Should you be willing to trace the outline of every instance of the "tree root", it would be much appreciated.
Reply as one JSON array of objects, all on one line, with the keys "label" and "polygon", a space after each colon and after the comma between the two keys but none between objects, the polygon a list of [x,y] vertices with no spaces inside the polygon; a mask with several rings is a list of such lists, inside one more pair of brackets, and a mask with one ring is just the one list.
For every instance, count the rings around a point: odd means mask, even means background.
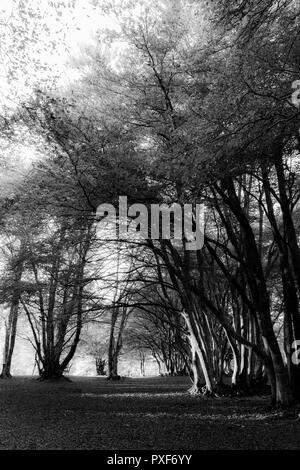
[{"label": "tree root", "polygon": [[9,380],[13,378],[11,374],[1,374],[0,377],[0,379],[7,380]]},{"label": "tree root", "polygon": [[218,397],[218,394],[214,391],[208,390],[206,385],[203,386],[193,385],[192,386],[188,391],[189,394],[193,396],[206,397]]},{"label": "tree root", "polygon": [[69,378],[63,375],[61,376],[55,376],[49,377],[41,375],[38,379],[37,377],[37,381],[44,382],[50,382],[54,383],[61,382],[72,382]]}]

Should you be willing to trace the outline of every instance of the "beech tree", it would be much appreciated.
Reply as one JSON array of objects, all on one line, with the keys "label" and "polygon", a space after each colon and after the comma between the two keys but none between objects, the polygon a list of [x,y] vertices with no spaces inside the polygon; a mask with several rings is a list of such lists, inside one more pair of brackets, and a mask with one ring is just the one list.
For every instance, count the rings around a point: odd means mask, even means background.
[{"label": "beech tree", "polygon": [[99,309],[92,301],[92,293],[86,290],[90,280],[85,273],[92,234],[91,229],[85,226],[77,228],[73,225],[68,225],[64,222],[53,222],[43,226],[46,236],[40,232],[28,237],[26,263],[26,279],[23,283],[23,291],[21,295],[21,302],[28,319],[33,335],[33,345],[39,361],[41,379],[60,378],[73,357],[79,341],[82,327],[89,313]]},{"label": "beech tree", "polygon": [[[298,72],[297,59],[293,51],[297,41],[298,15],[294,15],[293,2],[282,2],[279,8],[273,9],[269,1],[260,6],[272,12],[271,16],[259,15],[260,10],[245,2],[247,18],[252,18],[252,26],[245,41],[226,23],[226,34],[222,36],[222,27],[198,35],[188,52],[184,42],[192,31],[183,22],[185,10],[180,8],[159,23],[157,19],[162,12],[148,10],[137,26],[129,21],[123,23],[123,34],[131,45],[128,66],[118,73],[109,72],[112,93],[123,93],[127,100],[123,119],[141,134],[141,127],[148,138],[148,149],[156,152],[153,177],[161,182],[162,196],[172,193],[172,200],[182,202],[187,198],[209,197],[212,202],[212,211],[224,225],[228,242],[220,246],[215,238],[216,230],[212,228],[210,241],[206,240],[206,252],[195,257],[183,251],[179,252],[166,241],[154,249],[166,265],[173,284],[181,296],[192,343],[191,348],[197,351],[194,361],[205,373],[208,391],[213,392],[216,377],[201,349],[201,341],[194,338],[206,310],[210,322],[220,323],[237,359],[235,342],[255,353],[258,359],[257,371],[261,370],[261,362],[268,376],[274,402],[287,404],[293,401],[295,392],[291,370],[282,354],[273,326],[270,291],[265,272],[265,255],[272,257],[273,252],[264,251],[265,213],[265,198],[269,200],[266,218],[271,219],[274,202],[265,191],[269,183],[265,180],[263,191],[257,197],[257,188],[261,182],[261,171],[274,169],[276,174],[285,236],[292,249],[293,272],[296,280],[298,252],[292,211],[287,196],[288,182],[284,167],[285,158],[298,148],[297,113],[290,104],[290,86]],[[199,275],[204,272],[207,256],[212,258],[240,299],[247,318],[252,318],[251,340],[240,334],[220,301],[209,298],[206,279],[199,288]],[[242,267],[235,277],[226,270],[225,257],[235,259]],[[254,201],[260,205],[256,215],[260,230],[255,229],[252,222]],[[283,267],[282,282],[290,290],[292,283]],[[172,11],[173,2],[166,2],[164,13]],[[224,249],[221,257],[216,255],[216,246]],[[277,197],[276,189],[271,190],[273,198]],[[198,265],[196,274],[193,270],[193,262]],[[236,16],[238,22],[243,20],[244,11],[240,17]],[[291,48],[289,38],[296,37]],[[297,323],[297,316],[288,322]]]}]

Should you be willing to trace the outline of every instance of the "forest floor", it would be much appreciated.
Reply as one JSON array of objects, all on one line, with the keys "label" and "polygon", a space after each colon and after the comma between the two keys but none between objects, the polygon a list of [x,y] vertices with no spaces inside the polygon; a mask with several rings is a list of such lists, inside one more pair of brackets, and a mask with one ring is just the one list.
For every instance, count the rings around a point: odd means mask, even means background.
[{"label": "forest floor", "polygon": [[268,409],[269,397],[246,397],[203,398],[188,396],[187,391],[190,384],[188,378],[145,378],[137,379],[127,378],[118,382],[112,383],[104,378],[90,377],[71,377],[71,382],[48,383],[27,377],[20,377],[6,381],[0,380],[0,449],[52,449],[149,450],[188,450],[237,449],[300,449],[300,419],[294,414],[288,415]]}]

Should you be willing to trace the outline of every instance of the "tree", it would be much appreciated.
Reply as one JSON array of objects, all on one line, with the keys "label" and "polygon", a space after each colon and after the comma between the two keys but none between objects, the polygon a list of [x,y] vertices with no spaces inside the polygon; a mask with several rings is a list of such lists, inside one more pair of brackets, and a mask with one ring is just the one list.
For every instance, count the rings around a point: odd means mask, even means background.
[{"label": "tree", "polygon": [[26,275],[27,281],[23,283],[23,291],[21,295],[21,301],[29,322],[32,331],[34,347],[41,366],[41,379],[60,378],[73,357],[75,353],[80,337],[82,326],[90,312],[99,310],[99,306],[95,306],[92,300],[92,294],[86,290],[91,278],[84,273],[87,267],[88,253],[92,238],[92,232],[91,227],[77,226],[73,224],[67,225],[65,220],[61,221],[44,222],[44,225],[39,227],[39,232],[34,232],[28,237],[26,263]]},{"label": "tree", "polygon": [[[289,105],[290,83],[285,74],[287,62],[291,67],[290,78],[295,77],[294,56],[287,39],[291,35],[297,38],[297,18],[290,7],[293,2],[282,2],[280,13],[280,28],[278,29],[279,9],[275,9],[267,26],[267,32],[257,25],[250,29],[251,34],[246,42],[240,42],[232,29],[222,38],[218,31],[211,46],[197,55],[195,46],[187,55],[187,59],[182,60],[183,38],[188,36],[186,28],[182,28],[182,15],[167,21],[165,16],[160,24],[159,43],[155,39],[158,27],[152,19],[158,17],[152,12],[136,26],[125,22],[123,34],[137,52],[129,57],[130,65],[117,75],[110,70],[108,75],[115,86],[112,92],[122,93],[128,97],[123,119],[149,136],[148,151],[155,150],[159,157],[153,159],[155,167],[154,176],[163,184],[164,196],[172,194],[172,200],[183,201],[185,197],[202,197],[211,191],[217,204],[217,212],[225,226],[227,237],[238,253],[228,251],[225,244],[223,257],[213,257],[224,273],[224,255],[235,256],[242,268],[242,282],[246,284],[247,297],[239,279],[227,274],[227,278],[249,313],[259,336],[249,341],[237,332],[219,302],[211,302],[205,290],[193,285],[198,275],[191,274],[194,258],[183,251],[178,252],[167,242],[155,249],[167,267],[173,284],[181,296],[191,339],[195,367],[204,370],[209,391],[214,391],[215,375],[201,343],[201,337],[197,338],[203,310],[220,323],[234,351],[234,340],[256,353],[268,374],[274,402],[288,404],[293,401],[291,380],[273,328],[269,286],[266,279],[260,241],[250,219],[250,214],[244,187],[254,169],[257,178],[257,163],[272,160],[276,171],[280,192],[280,202],[286,226],[285,232],[289,238],[289,245],[295,248],[291,257],[295,274],[298,255],[292,218],[285,195],[287,186],[282,164],[287,141],[291,143],[295,136],[297,115]],[[203,273],[205,257],[200,256],[196,261],[198,274]],[[267,19],[253,10],[251,19],[259,17],[266,27]],[[261,54],[263,44],[264,55],[273,58],[273,62],[265,61]],[[202,34],[194,42],[199,45],[205,41]],[[198,309],[190,303],[191,291]],[[271,7],[270,2],[264,2],[265,12]],[[170,171],[166,182],[165,170],[169,165]],[[282,63],[278,73],[278,52]],[[284,273],[283,282],[291,286]],[[285,27],[292,18],[287,34]],[[196,157],[201,150],[202,158]]]},{"label": "tree", "polygon": [[105,376],[106,374],[107,361],[108,341],[108,329],[104,317],[102,321],[97,318],[94,322],[88,322],[82,332],[80,346],[79,348],[81,356],[86,357],[86,355],[92,356],[95,362],[95,368],[97,376]]}]

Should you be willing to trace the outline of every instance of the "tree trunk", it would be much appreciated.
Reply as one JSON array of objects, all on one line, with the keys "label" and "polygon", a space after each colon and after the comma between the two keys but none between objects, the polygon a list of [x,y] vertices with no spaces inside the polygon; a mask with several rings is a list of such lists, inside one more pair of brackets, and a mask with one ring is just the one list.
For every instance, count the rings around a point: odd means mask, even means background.
[{"label": "tree trunk", "polygon": [[19,304],[19,299],[13,303],[11,307],[9,316],[8,325],[6,325],[5,338],[5,343],[3,357],[3,365],[1,374],[0,378],[11,378],[11,365],[12,357],[14,349],[16,333],[17,329],[18,314]]},{"label": "tree trunk", "polygon": [[[207,365],[205,353],[202,348],[201,342],[197,336],[197,330],[193,326],[194,320],[185,311],[183,314],[189,334],[188,336],[191,348],[191,365],[193,376],[193,384],[190,390],[191,394],[214,394],[214,381],[210,374],[209,369]],[[201,377],[203,376],[205,382],[205,386],[203,388],[203,383],[201,383]]]}]

